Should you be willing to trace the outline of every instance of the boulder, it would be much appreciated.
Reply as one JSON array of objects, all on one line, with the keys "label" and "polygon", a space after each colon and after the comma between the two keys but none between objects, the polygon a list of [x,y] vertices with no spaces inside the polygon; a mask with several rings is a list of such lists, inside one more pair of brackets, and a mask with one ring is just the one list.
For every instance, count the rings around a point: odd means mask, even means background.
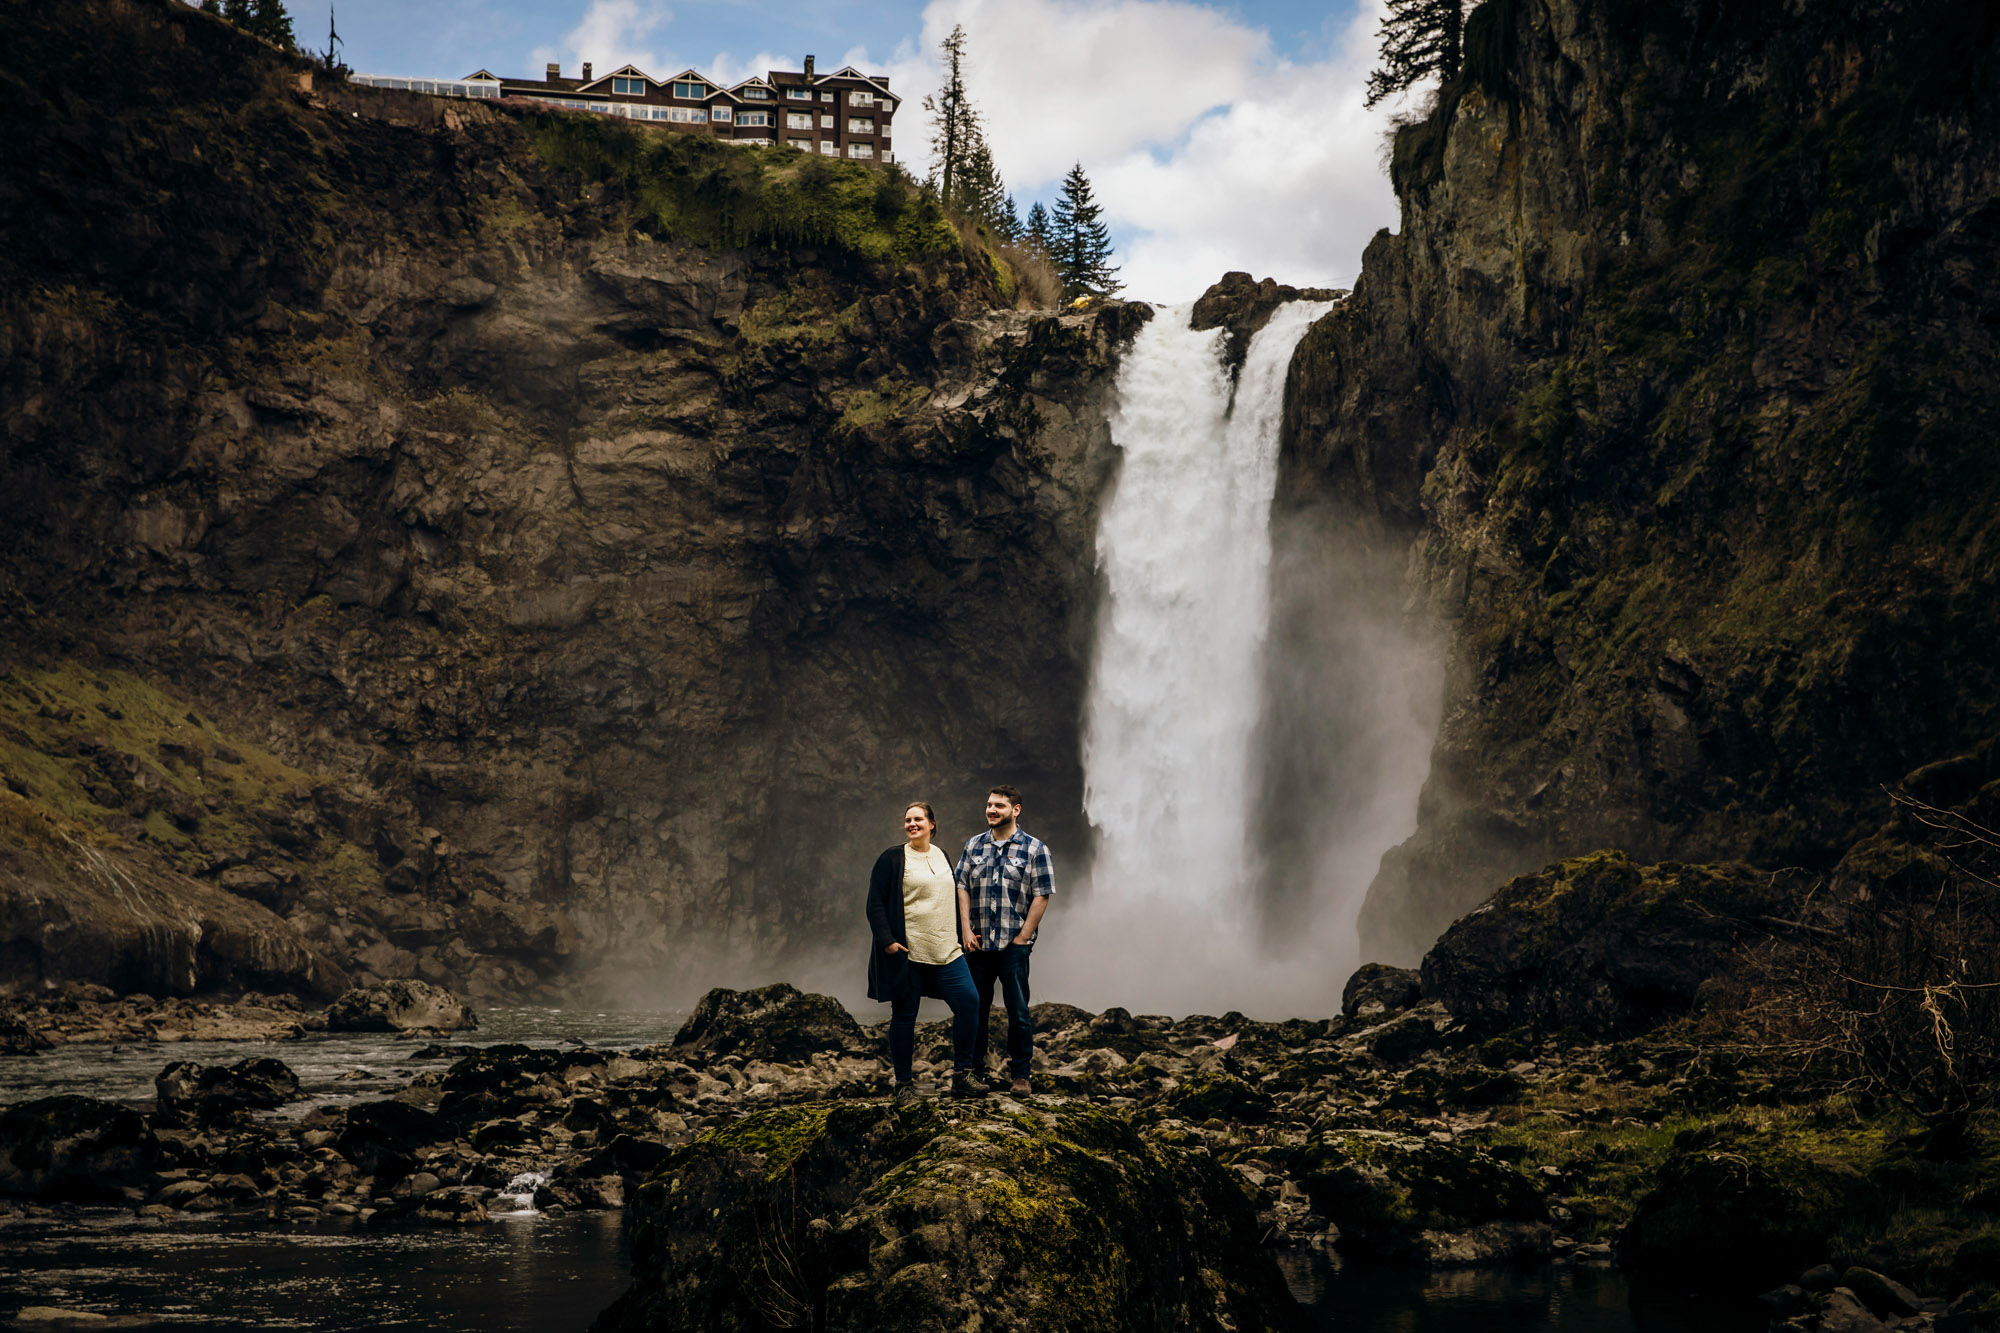
[{"label": "boulder", "polygon": [[1680,1136],[1680,1147],[1659,1166],[1656,1187],[1639,1202],[1620,1240],[1621,1260],[1633,1271],[1673,1275],[1674,1281],[1703,1286],[1758,1287],[1800,1272],[1823,1256],[1830,1238],[1848,1223],[1867,1220],[1881,1207],[1873,1189],[1857,1171],[1761,1143],[1750,1133],[1691,1131]]},{"label": "boulder", "polygon": [[1302,1318],[1260,1236],[1245,1187],[1211,1159],[1148,1142],[1120,1118],[1089,1110],[991,1115],[970,1107],[947,1116],[927,1105],[899,1111],[878,1103],[815,1103],[753,1114],[679,1148],[631,1203],[634,1285],[595,1325],[603,1333],[640,1329],[814,1327],[833,1333],[906,1333],[976,1326],[993,1333],[1017,1330],[1294,1329]]},{"label": "boulder", "polygon": [[451,1141],[454,1137],[452,1127],[438,1115],[400,1101],[391,1100],[357,1104],[347,1109],[345,1126],[335,1142],[335,1149],[365,1174],[376,1176],[378,1190],[414,1171],[419,1151],[430,1144]]},{"label": "boulder", "polygon": [[1163,1096],[1162,1102],[1175,1117],[1198,1123],[1212,1118],[1250,1122],[1261,1121],[1269,1116],[1274,1108],[1272,1097],[1244,1080],[1228,1073],[1219,1071],[1194,1075]]},{"label": "boulder", "polygon": [[1308,1145],[1303,1162],[1303,1184],[1314,1211],[1339,1229],[1341,1248],[1388,1259],[1442,1264],[1484,1262],[1528,1252],[1546,1253],[1550,1242],[1547,1199],[1542,1185],[1530,1175],[1471,1144],[1372,1130],[1336,1130]]},{"label": "boulder", "polygon": [[166,1067],[155,1079],[157,1103],[162,1111],[192,1115],[197,1121],[210,1122],[249,1110],[275,1108],[298,1098],[301,1089],[296,1075],[280,1060],[265,1057],[247,1059],[230,1066],[204,1066],[194,1062],[177,1062]]},{"label": "boulder", "polygon": [[443,988],[418,980],[396,979],[348,991],[329,1006],[324,1015],[327,1030],[372,1032],[395,1031],[458,1031],[477,1028],[475,1013],[462,1001]]},{"label": "boulder", "polygon": [[1351,1019],[1378,1020],[1415,1005],[1422,997],[1422,977],[1417,970],[1370,962],[1357,969],[1344,986],[1342,994],[1342,1014]]},{"label": "boulder", "polygon": [[877,1046],[840,1002],[828,996],[804,993],[783,982],[748,991],[715,988],[706,993],[675,1037],[674,1054],[679,1059],[736,1055],[752,1061],[804,1062],[817,1052],[875,1052]]},{"label": "boulder", "polygon": [[158,1160],[159,1145],[144,1117],[122,1105],[78,1095],[65,1095],[13,1105],[0,1112],[0,1195],[48,1200],[121,1201],[121,1188],[142,1178]]},{"label": "boulder", "polygon": [[1698,990],[1745,939],[1768,933],[1767,919],[1788,915],[1793,899],[1790,879],[1743,865],[1638,865],[1622,853],[1605,851],[1556,863],[1537,873],[1517,877],[1444,932],[1422,963],[1422,982],[1425,998],[1440,1000],[1462,1023],[1493,1028],[1527,1024],[1607,1035],[1634,1033],[1692,1008]]},{"label": "boulder", "polygon": [[[597,1081],[612,1063],[612,1056],[592,1049],[546,1049],[510,1043],[492,1046],[473,1052],[452,1065],[442,1081],[437,1113],[459,1125],[514,1116],[546,1102],[546,1090]],[[665,1105],[672,1106],[672,1094],[662,1093]]]}]

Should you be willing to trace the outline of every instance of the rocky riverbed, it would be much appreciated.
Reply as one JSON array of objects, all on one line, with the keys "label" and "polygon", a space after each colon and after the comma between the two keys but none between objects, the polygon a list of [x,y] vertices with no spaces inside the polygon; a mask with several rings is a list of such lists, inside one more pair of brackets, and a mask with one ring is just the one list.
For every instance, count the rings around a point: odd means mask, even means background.
[{"label": "rocky riverbed", "polygon": [[[1685,1286],[1767,1291],[1774,1322],[1794,1329],[1991,1328],[2000,1312],[2000,1155],[1937,1162],[1894,1116],[1838,1098],[1797,1098],[1756,1059],[1694,1049],[1673,1023],[1636,1038],[1591,1040],[1470,1026],[1424,992],[1415,974],[1370,967],[1351,982],[1341,1016],[1271,1023],[1233,1014],[1173,1018],[1043,1004],[1033,1093],[889,1108],[883,1038],[831,999],[782,986],[710,993],[671,1041],[629,1049],[478,1044],[442,1035],[419,1054],[451,1058],[376,1100],[302,1107],[282,1061],[163,1066],[150,1110],[75,1095],[18,1103],[0,1114],[0,1215],[17,1222],[107,1203],[168,1225],[233,1216],[307,1223],[344,1218],[366,1228],[477,1226],[506,1211],[625,1210],[634,1241],[634,1285],[602,1327],[774,1326],[772,1308],[821,1310],[826,1327],[884,1327],[887,1316],[953,1322],[975,1305],[1004,1327],[1046,1327],[1056,1306],[1107,1327],[1289,1328],[1300,1318],[1275,1262],[1285,1252],[1325,1252],[1353,1262],[1453,1268],[1500,1264],[1619,1265]],[[941,1088],[950,1062],[945,1024],[920,1028],[920,1073]],[[1035,1260],[1050,1236],[1064,1237],[1059,1269]]]}]

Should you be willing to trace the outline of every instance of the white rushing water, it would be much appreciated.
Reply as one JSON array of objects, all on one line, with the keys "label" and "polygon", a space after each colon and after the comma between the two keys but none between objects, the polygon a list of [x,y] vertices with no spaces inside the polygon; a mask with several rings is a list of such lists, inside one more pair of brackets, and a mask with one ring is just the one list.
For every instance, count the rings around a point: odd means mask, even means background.
[{"label": "white rushing water", "polygon": [[[1222,357],[1223,331],[1191,332],[1186,309],[1162,308],[1137,338],[1121,369],[1112,435],[1123,454],[1120,474],[1101,520],[1097,550],[1106,585],[1085,722],[1085,804],[1098,838],[1087,892],[1052,916],[1043,951],[1064,1000],[1175,1013],[1240,1009],[1263,1017],[1321,1011],[1354,963],[1353,920],[1366,879],[1337,886],[1340,903],[1307,903],[1286,950],[1268,948],[1257,908],[1258,849],[1253,845],[1260,772],[1256,741],[1264,707],[1271,608],[1272,514],[1285,381],[1294,347],[1331,303],[1297,302],[1282,306],[1251,342],[1233,394]],[[1364,830],[1360,853],[1370,866],[1407,828]]]}]

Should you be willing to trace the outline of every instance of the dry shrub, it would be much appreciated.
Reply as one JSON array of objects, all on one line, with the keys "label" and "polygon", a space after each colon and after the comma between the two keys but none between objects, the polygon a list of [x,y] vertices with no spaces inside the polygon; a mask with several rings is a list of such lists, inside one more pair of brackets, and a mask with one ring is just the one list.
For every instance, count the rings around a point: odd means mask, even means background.
[{"label": "dry shrub", "polygon": [[999,248],[999,254],[1014,272],[1019,283],[1018,304],[1029,308],[1048,309],[1060,303],[1063,292],[1062,281],[1049,257],[1037,244],[1003,243]]},{"label": "dry shrub", "polygon": [[1830,1057],[1834,1067],[1876,1095],[1901,1104],[1927,1124],[1934,1152],[1947,1155],[1962,1149],[1973,1116],[2000,1103],[2000,835],[1962,810],[1942,809],[1901,790],[1892,794],[1898,818],[1892,827],[1856,851],[1824,892],[1814,919],[1787,952],[1796,1011],[1795,1046],[1807,1057]]}]

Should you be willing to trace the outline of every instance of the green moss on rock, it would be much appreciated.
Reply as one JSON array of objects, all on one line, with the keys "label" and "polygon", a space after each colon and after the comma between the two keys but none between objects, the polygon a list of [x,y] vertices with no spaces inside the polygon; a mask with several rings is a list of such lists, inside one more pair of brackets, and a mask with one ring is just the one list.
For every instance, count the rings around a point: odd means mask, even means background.
[{"label": "green moss on rock", "polygon": [[792,1324],[834,1330],[926,1330],[977,1325],[991,1330],[1274,1329],[1294,1327],[1298,1312],[1258,1237],[1241,1185],[1205,1156],[1142,1140],[1123,1116],[1088,1108],[1011,1114],[845,1103],[791,1107],[746,1117],[675,1152],[634,1201],[636,1287],[600,1320],[599,1328],[764,1329]]}]

